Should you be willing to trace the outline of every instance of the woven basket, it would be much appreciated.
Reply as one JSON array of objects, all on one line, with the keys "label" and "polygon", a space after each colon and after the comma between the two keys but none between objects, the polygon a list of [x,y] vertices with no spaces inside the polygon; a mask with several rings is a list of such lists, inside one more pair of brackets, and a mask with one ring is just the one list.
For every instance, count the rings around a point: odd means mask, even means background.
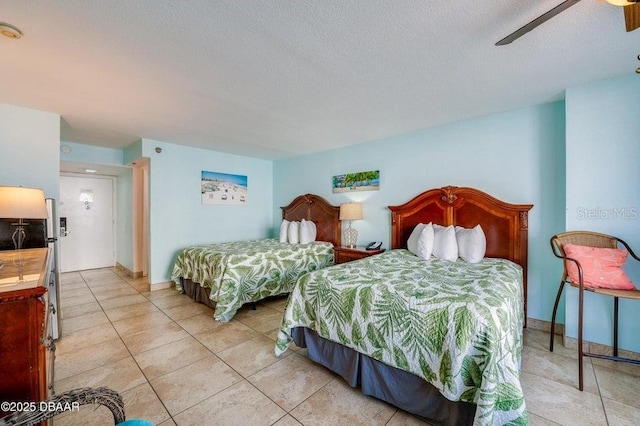
[{"label": "woven basket", "polygon": [[16,412],[4,418],[0,419],[0,426],[12,426],[14,425],[27,426],[35,425],[43,421],[51,418],[66,411],[65,407],[77,405],[82,405],[97,404],[105,406],[112,412],[114,419],[114,424],[125,422],[124,404],[121,396],[113,390],[105,387],[100,388],[82,388],[69,391],[55,396],[46,401],[47,408],[53,408],[52,410],[36,411],[26,411]]}]

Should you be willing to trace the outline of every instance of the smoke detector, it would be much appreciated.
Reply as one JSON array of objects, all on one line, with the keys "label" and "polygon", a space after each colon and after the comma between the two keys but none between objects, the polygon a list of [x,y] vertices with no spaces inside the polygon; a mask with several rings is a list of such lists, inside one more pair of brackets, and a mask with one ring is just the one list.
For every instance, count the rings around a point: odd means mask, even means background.
[{"label": "smoke detector", "polygon": [[22,38],[22,32],[16,27],[10,24],[4,22],[0,22],[0,34],[9,38],[14,39],[18,39]]}]

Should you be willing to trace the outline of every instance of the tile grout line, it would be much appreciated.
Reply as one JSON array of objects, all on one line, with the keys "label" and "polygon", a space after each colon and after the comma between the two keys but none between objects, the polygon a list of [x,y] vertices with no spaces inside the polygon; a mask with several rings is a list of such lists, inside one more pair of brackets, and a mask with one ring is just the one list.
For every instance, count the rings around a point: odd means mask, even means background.
[{"label": "tile grout line", "polygon": [[602,392],[600,388],[600,384],[598,379],[598,375],[596,371],[595,365],[591,362],[591,367],[594,374],[595,379],[597,388],[598,388],[598,394],[602,407],[605,419],[607,425],[610,425],[609,418],[604,401],[604,396],[603,398]]},{"label": "tile grout line", "polygon": [[[267,368],[268,367],[264,367],[257,371],[246,377],[220,357],[214,352],[199,341],[195,336],[185,329],[175,320],[169,316],[167,314],[162,307],[158,306],[154,302],[143,295],[143,297],[165,315],[167,315],[172,322],[186,332],[188,336],[193,338],[204,347],[213,355],[217,358],[242,378],[242,381],[244,381],[253,388],[262,394],[266,398],[272,402],[277,406],[282,409],[286,413],[275,422],[277,422],[288,415],[300,423],[302,422],[290,413],[318,392],[325,388],[329,384],[333,381],[339,376],[334,373],[331,374],[333,375],[332,379],[315,391],[308,397],[301,401],[295,406],[290,410],[286,410],[282,407],[275,401],[255,386],[248,378]],[[146,374],[145,375],[135,357],[131,352],[129,348],[124,341],[120,332],[116,328],[113,324],[113,322],[104,309],[101,303],[96,298],[96,301],[107,318],[110,324],[118,336],[118,337],[127,350],[127,351],[133,360],[143,376],[166,411],[170,418],[175,423],[174,417],[169,411],[155,389],[151,384],[149,379]],[[238,383],[240,383],[240,381],[218,391],[214,394],[209,396],[201,401],[197,401],[192,405],[186,408],[179,413],[175,413],[178,415],[188,410],[194,406],[199,404],[208,399],[228,389]],[[256,329],[240,320],[237,320],[245,326],[259,334],[248,340],[252,340],[262,336],[269,338],[271,340],[266,334]],[[288,357],[296,354],[305,357],[297,353],[299,352],[292,349],[290,350],[293,352],[286,357],[278,360],[276,363],[281,361]],[[95,300],[95,294],[93,290],[89,284],[85,280],[85,283],[90,290]],[[225,350],[232,349],[246,342],[243,342],[231,347],[225,349]],[[183,368],[189,367],[188,366],[194,363],[192,363],[173,371],[178,371]],[[139,290],[133,288],[137,293],[141,295]],[[126,319],[138,317],[136,315],[129,317]],[[396,409],[391,417],[396,414],[398,410]],[[80,274],[84,281],[84,278],[80,272]],[[158,349],[156,348],[152,348],[148,350]],[[275,309],[271,308],[269,309],[276,311]],[[172,342],[164,344],[171,344]],[[163,344],[158,347],[164,346]],[[166,297],[172,297],[171,295]],[[188,319],[189,317],[182,319]],[[157,300],[164,299],[161,298]],[[200,315],[197,314],[193,316]]]},{"label": "tile grout line", "polygon": [[[170,420],[175,423],[172,415],[169,411],[165,404],[158,394],[156,390],[151,383],[128,346],[123,339],[121,334],[118,330],[114,325],[111,319],[104,310],[102,305],[98,300],[98,303],[105,314],[111,325],[129,354],[135,364],[151,389],[153,393],[164,409],[169,418],[162,421],[163,422]],[[135,290],[141,296],[140,292],[129,283],[126,283]],[[125,419],[126,417],[126,407],[125,409]],[[170,317],[171,321],[174,320]],[[137,316],[133,316],[134,318]]]},{"label": "tile grout line", "polygon": [[[334,372],[334,376],[331,380],[321,387],[308,397],[289,410],[287,410],[282,407],[274,400],[253,384],[248,378],[260,372],[273,365],[266,366],[246,377],[239,371],[229,364],[222,358],[218,354],[214,352],[199,341],[195,335],[191,333],[183,327],[176,321],[177,325],[181,327],[189,336],[193,338],[215,356],[229,368],[241,377],[243,382],[245,382],[285,412],[285,414],[273,423],[276,423],[288,415],[290,416],[298,422],[302,424],[303,423],[290,413],[292,411],[325,387],[334,380],[337,376]],[[238,343],[238,344],[225,349],[225,351],[236,347],[248,341],[256,339],[262,336],[269,338],[271,340],[266,334],[257,330],[239,319],[238,321],[244,325],[248,327],[259,334],[244,342]],[[186,408],[176,415],[183,413],[206,400],[211,398],[221,393],[240,382],[240,381],[218,391],[214,394],[209,396],[201,401],[199,401],[189,407]],[[285,357],[276,361],[275,363],[283,361],[284,359],[296,354],[300,356],[304,356],[299,354],[295,350],[291,349],[292,353]],[[163,309],[151,301],[151,303],[159,309],[164,313]],[[180,369],[188,367],[190,364],[185,366],[173,371],[179,371]],[[273,310],[278,311],[274,309],[269,307],[265,307]],[[394,411],[394,415],[398,411]],[[169,372],[164,375],[170,374]],[[193,316],[200,315],[197,314]]]},{"label": "tile grout line", "polygon": [[[197,314],[177,320],[168,315],[165,311],[165,309],[170,309],[174,307],[162,308],[155,303],[163,304],[158,301],[164,298],[163,296],[154,300],[150,299],[151,295],[148,291],[141,290],[133,286],[133,284],[122,277],[118,276],[119,280],[116,282],[126,282],[128,286],[127,288],[133,288],[136,294],[141,296],[148,302],[169,318],[168,324],[173,323],[186,333],[185,339],[188,337],[192,338],[205,348],[209,353],[215,356],[229,368],[237,374],[254,389],[261,393],[263,395],[270,401],[282,409],[275,401],[255,386],[248,378],[264,370],[273,364],[263,367],[247,376],[246,377],[229,364],[211,349],[204,345],[196,336],[198,333],[193,334],[183,327],[178,321],[189,319],[200,314]],[[107,322],[111,326],[131,357],[147,383],[151,388],[154,394],[165,410],[169,417],[170,418],[162,421],[164,422],[169,420],[175,422],[174,417],[169,411],[153,386],[152,386],[148,377],[143,371],[135,357],[131,352],[131,349],[126,344],[120,331],[114,325],[115,322],[107,315],[106,311],[101,302],[96,299],[94,288],[88,283],[83,275],[79,272],[78,272],[82,281],[78,281],[78,283],[83,282],[93,296],[94,302],[98,304],[100,310],[95,312],[101,312],[105,315]],[[595,379],[595,386],[598,391],[598,396],[600,399],[601,405],[596,409],[601,409],[607,425],[611,424],[612,419],[610,419],[605,406],[605,398],[603,395],[603,391],[602,384],[606,382],[606,377],[598,375],[596,371],[596,365],[590,362]],[[264,332],[258,330],[253,326],[258,326],[260,322],[253,321],[253,318],[259,318],[249,316],[238,320],[239,323],[258,334],[247,341],[250,341],[258,338],[264,336],[271,340],[273,340],[270,335],[271,330]],[[536,355],[548,359],[548,351],[544,351],[544,345],[540,337],[536,335],[536,337],[527,338],[527,344],[525,345],[523,340],[523,346],[527,346],[530,350],[534,350],[541,353],[541,355]],[[290,413],[318,392],[323,389],[339,376],[334,374],[332,379],[315,391],[309,396],[300,402],[290,410],[283,410],[285,413],[277,422],[289,415],[296,421],[303,423]],[[242,382],[240,380],[232,385],[215,393],[203,399],[203,401],[211,398],[237,384]],[[568,353],[558,353],[554,352],[554,354],[577,362],[577,360]],[[196,405],[202,402],[200,401],[176,414],[177,415],[182,413]],[[554,420],[535,414],[536,416],[551,422],[558,423]],[[238,346],[246,342],[246,341],[234,345],[229,348],[225,348],[224,350],[236,348]],[[154,348],[148,349],[150,350],[156,349],[163,346],[171,344],[173,342],[169,342]],[[300,354],[296,350],[292,350],[292,352],[289,356],[297,354],[304,357],[304,355]],[[123,319],[135,318],[142,315],[134,315],[130,317],[122,318]],[[616,369],[606,365],[601,368],[608,369]],[[399,410],[396,409],[390,419],[392,419]],[[286,357],[274,362],[275,363],[283,361]],[[551,379],[555,382],[562,384],[564,383]],[[271,306],[267,306],[271,309],[278,311]],[[635,377],[636,375],[632,373],[627,373]],[[180,368],[184,368],[193,363],[189,363],[188,365]],[[630,405],[631,409],[636,407]],[[60,286],[64,289],[64,284]],[[544,329],[539,332],[544,333]],[[166,297],[172,297],[170,294]],[[618,402],[615,398],[612,400]],[[532,374],[537,375],[534,371]],[[80,332],[86,329],[81,329]],[[192,362],[199,362],[197,360]],[[136,389],[134,387],[130,389]],[[98,286],[99,288],[103,286]]]},{"label": "tile grout line", "polygon": [[[169,420],[169,419],[173,421],[173,418],[162,400],[159,396],[140,366],[128,347],[122,338],[122,336],[115,326],[114,327],[113,322],[107,314],[104,308],[100,302],[95,298],[95,294],[93,290],[86,280],[81,271],[77,271],[80,276],[83,280],[85,284],[89,289],[93,296],[96,302],[114,330],[120,341],[133,361],[136,365],[142,375],[145,379],[145,383],[148,384],[151,389],[158,400],[165,410],[168,416],[168,419],[163,420],[163,422]],[[132,288],[139,294],[141,293],[136,289],[129,283],[125,280],[120,277],[117,277],[122,281],[128,284]],[[128,391],[134,389],[139,386],[143,385],[144,383],[137,386],[126,390]],[[91,371],[103,367],[101,366],[87,371]],[[84,374],[86,372],[82,372],[75,375]],[[126,407],[124,407],[125,411],[125,417],[126,415]]]},{"label": "tile grout line", "polygon": [[[218,359],[242,378],[242,381],[244,381],[270,400],[279,407],[282,408],[274,401],[265,394],[248,380],[248,378],[244,376],[238,371],[229,364],[227,363],[214,352],[210,349],[204,345],[193,335],[188,331],[182,327],[179,323],[164,312],[164,308],[159,306],[150,299],[145,296],[141,294],[139,290],[134,288],[128,283],[138,294],[143,296],[150,303],[154,306],[171,320],[175,324],[179,327],[186,332],[189,337],[193,338],[201,345],[212,355]],[[147,384],[150,386],[159,401],[162,405],[171,420],[175,422],[174,417],[175,416],[171,414],[166,406],[151,383],[149,379],[140,366],[133,353],[131,353],[130,349],[125,342],[121,334],[113,324],[113,322],[104,309],[101,303],[96,298],[96,301],[99,305],[103,312],[107,318],[110,324],[127,350],[127,351],[145,379]],[[214,394],[209,396],[201,401],[197,401],[192,405],[186,408],[179,413],[175,413],[178,415],[198,404],[199,404],[205,400],[210,398],[228,389],[238,383],[240,383],[240,381],[218,391]],[[258,333],[258,336],[251,338],[254,339],[264,335],[264,334],[248,325],[243,323],[246,326]],[[95,294],[93,290],[89,284],[88,284],[85,279],[85,283],[95,298]],[[191,365],[199,360],[193,362],[178,369],[173,371],[178,371]],[[286,414],[279,419],[284,418],[288,413],[290,416],[290,411],[283,410]],[[136,315],[129,317],[126,319],[138,317]],[[239,345],[239,344],[226,349],[231,349]],[[166,345],[170,344],[175,342],[169,342],[165,344]],[[158,348],[150,348],[149,351]],[[163,375],[163,376],[172,373],[170,372]],[[80,271],[80,276],[84,279]],[[171,295],[166,297],[172,297]],[[191,317],[187,317],[186,320]],[[161,347],[165,345],[163,345],[157,347]],[[162,377],[161,375],[157,378]],[[193,316],[200,315],[197,314]],[[260,370],[259,371],[263,370],[264,368]],[[163,298],[157,299],[159,300]]]},{"label": "tile grout line", "polygon": [[[248,377],[254,375],[268,367],[263,367],[263,368],[251,374],[250,376],[246,377],[239,371],[229,364],[215,352],[206,346],[193,334],[187,330],[178,323],[178,324],[188,335],[194,339],[209,351],[213,355],[217,358],[229,368],[241,377],[243,382],[245,382],[260,393],[269,400],[271,401],[277,406],[282,409],[286,413],[281,417],[276,422],[280,420],[288,415],[295,419],[290,413],[290,411],[288,411],[283,408],[275,401],[255,386],[252,382],[248,380]],[[209,396],[201,401],[199,401],[192,405],[186,408],[175,415],[178,415],[190,409],[206,400],[215,396],[235,385],[240,382],[240,381],[218,391],[214,394]],[[262,333],[238,319],[239,322],[258,333],[258,335],[253,337],[247,341],[253,340],[262,336],[269,337]],[[224,349],[225,351],[236,347],[246,342],[246,341]],[[164,312],[162,308],[151,302],[159,309]],[[284,358],[283,358],[275,362],[281,362]],[[192,364],[181,367],[181,368],[185,368]],[[171,373],[171,372],[164,374],[166,375]],[[291,352],[296,353],[296,350]],[[194,334],[200,334],[199,332]],[[197,314],[193,316],[200,315]],[[179,369],[174,371],[181,370]],[[288,355],[291,356],[292,354]]]}]

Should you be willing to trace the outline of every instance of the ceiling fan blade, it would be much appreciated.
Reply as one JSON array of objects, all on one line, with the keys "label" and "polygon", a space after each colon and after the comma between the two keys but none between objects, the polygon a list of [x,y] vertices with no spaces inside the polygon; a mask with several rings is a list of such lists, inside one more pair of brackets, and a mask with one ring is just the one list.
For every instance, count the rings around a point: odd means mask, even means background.
[{"label": "ceiling fan blade", "polygon": [[625,19],[626,29],[627,33],[628,32],[632,31],[640,27],[640,3],[635,3],[635,4],[623,7]]},{"label": "ceiling fan blade", "polygon": [[579,2],[581,0],[565,0],[564,2],[535,19],[514,32],[496,43],[496,46],[500,46],[508,44],[519,38],[560,13]]}]

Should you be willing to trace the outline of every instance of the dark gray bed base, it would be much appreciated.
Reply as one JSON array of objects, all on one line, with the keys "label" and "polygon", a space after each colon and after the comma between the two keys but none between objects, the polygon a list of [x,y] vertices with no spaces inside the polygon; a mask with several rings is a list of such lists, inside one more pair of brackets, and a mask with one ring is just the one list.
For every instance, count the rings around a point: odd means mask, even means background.
[{"label": "dark gray bed base", "polygon": [[187,295],[196,301],[203,303],[210,307],[215,309],[216,302],[210,299],[209,300],[210,292],[210,288],[206,288],[202,287],[198,284],[189,279],[181,278],[182,293]]},{"label": "dark gray bed base", "polygon": [[313,330],[302,327],[293,328],[292,336],[296,345],[307,349],[310,359],[328,368],[344,378],[351,387],[360,387],[363,394],[372,396],[387,402],[403,410],[422,417],[431,422],[435,421],[444,425],[472,425],[475,415],[476,405],[471,403],[459,402],[453,402],[443,397],[435,387],[417,376],[387,365],[339,344],[327,340],[319,336]]},{"label": "dark gray bed base", "polygon": [[[189,279],[181,278],[182,293],[187,295],[194,300],[198,302],[203,303],[213,309],[216,307],[216,302],[209,298],[211,289],[203,287]],[[251,309],[255,310],[257,306],[257,302],[247,302]],[[274,297],[279,297],[277,296],[270,296],[266,298],[268,299]]]}]

